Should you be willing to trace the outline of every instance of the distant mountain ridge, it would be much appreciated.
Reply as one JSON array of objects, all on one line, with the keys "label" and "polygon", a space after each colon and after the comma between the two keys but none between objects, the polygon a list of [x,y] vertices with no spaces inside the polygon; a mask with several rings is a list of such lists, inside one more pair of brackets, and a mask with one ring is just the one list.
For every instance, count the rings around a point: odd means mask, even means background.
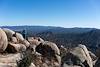
[{"label": "distant mountain ridge", "polygon": [[48,31],[49,31],[53,33],[82,33],[87,32],[93,30],[97,30],[94,28],[66,28],[60,27],[46,26],[1,26],[1,28],[8,28],[14,30],[20,30],[18,31],[22,30],[26,30],[26,31],[31,33],[34,34],[43,32]]}]

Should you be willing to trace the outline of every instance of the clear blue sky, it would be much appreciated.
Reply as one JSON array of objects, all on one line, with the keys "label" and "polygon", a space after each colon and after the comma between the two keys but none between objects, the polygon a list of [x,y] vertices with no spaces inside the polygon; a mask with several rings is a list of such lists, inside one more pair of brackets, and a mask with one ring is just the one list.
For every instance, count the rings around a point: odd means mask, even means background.
[{"label": "clear blue sky", "polygon": [[7,25],[35,25],[52,26],[70,27],[89,27],[100,28],[100,0],[0,0],[0,26]]}]

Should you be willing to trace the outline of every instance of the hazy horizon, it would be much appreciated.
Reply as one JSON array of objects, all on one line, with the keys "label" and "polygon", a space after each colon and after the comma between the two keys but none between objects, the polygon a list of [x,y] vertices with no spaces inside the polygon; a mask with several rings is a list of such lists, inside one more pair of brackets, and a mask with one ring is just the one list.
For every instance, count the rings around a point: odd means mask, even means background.
[{"label": "hazy horizon", "polygon": [[26,25],[30,26],[28,25],[37,26],[52,26],[68,28],[79,27],[86,28],[84,27],[89,28],[99,28],[100,30],[100,18],[99,20],[100,16],[100,0],[0,0],[0,26],[22,26]]},{"label": "hazy horizon", "polygon": [[56,26],[52,26],[40,25],[5,25],[0,27],[5,27],[5,26],[9,27],[16,26],[37,26],[50,27],[54,27],[67,28],[89,28],[100,29],[100,28],[90,27],[68,27]]}]

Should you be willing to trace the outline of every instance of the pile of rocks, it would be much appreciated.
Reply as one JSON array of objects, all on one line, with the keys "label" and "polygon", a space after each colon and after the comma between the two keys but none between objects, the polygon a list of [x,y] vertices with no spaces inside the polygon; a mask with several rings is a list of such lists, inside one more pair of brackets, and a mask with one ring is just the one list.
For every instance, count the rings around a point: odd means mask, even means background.
[{"label": "pile of rocks", "polygon": [[23,36],[19,33],[13,31],[9,29],[3,28],[5,29],[1,29],[0,27],[0,54],[1,52],[0,56],[1,54],[0,59],[0,67],[16,67],[17,65],[16,60],[18,63],[21,59],[22,61],[24,57],[24,54],[22,58],[22,52],[26,52],[29,53],[28,50],[31,51],[31,54],[34,54],[32,55],[36,57],[32,59],[34,60],[31,62],[31,67],[33,66],[37,67],[41,67],[42,64],[42,67],[50,65],[48,66],[60,66],[61,61],[59,48],[56,46],[57,45],[53,43],[48,41],[45,41],[39,37],[28,37],[27,40],[23,38]]},{"label": "pile of rocks", "polygon": [[19,52],[26,51],[27,47],[29,47],[30,43],[26,40],[25,40],[21,34],[13,31],[9,29],[3,28],[2,30],[0,27],[0,67],[12,67],[10,66],[15,67],[17,65],[16,62],[17,60],[21,60],[21,53]]},{"label": "pile of rocks", "polygon": [[[0,27],[0,67],[94,67],[92,66],[99,67],[94,64],[99,64],[100,59],[98,62],[99,57],[98,59],[97,56],[91,52],[89,51],[88,50],[85,45],[80,44],[76,47],[72,48],[68,49],[70,48],[66,48],[63,46],[62,45],[59,49],[56,44],[48,41],[44,41],[42,38],[38,37],[28,37],[27,40],[23,38],[23,36],[19,33],[13,31],[9,29],[3,28],[2,30]],[[98,50],[97,49],[98,54],[98,58],[99,56],[100,57],[99,53],[100,51]]]}]

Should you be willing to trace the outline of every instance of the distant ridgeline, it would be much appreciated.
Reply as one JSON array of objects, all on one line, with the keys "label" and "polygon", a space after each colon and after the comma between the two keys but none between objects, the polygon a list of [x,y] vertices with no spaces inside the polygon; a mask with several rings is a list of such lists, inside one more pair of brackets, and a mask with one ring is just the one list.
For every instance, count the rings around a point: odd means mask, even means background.
[{"label": "distant ridgeline", "polygon": [[38,36],[44,39],[45,40],[46,40],[56,43],[58,46],[63,45],[66,47],[73,47],[77,45],[78,44],[83,44],[87,46],[88,48],[94,52],[97,47],[100,47],[100,31],[99,29],[91,28],[68,28],[56,27],[52,27],[46,26],[48,27],[44,26],[3,26],[3,28],[8,28],[16,31],[21,33],[21,35],[22,33],[25,39],[27,36]]}]

